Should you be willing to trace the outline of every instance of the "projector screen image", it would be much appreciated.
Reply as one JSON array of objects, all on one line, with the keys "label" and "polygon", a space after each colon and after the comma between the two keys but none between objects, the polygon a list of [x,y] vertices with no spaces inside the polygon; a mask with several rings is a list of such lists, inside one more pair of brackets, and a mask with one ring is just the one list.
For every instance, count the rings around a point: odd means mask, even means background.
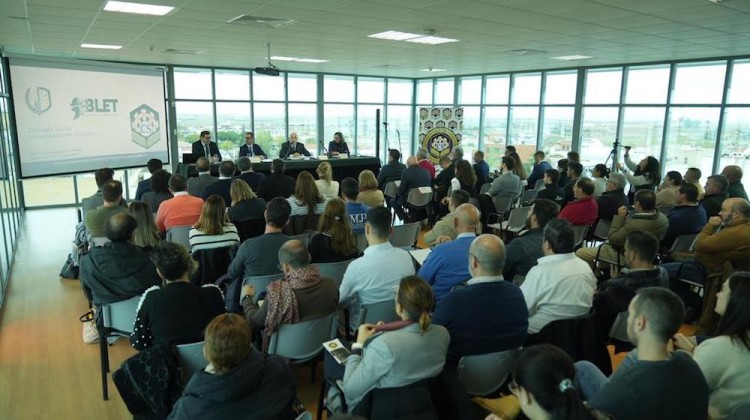
[{"label": "projector screen image", "polygon": [[10,69],[22,178],[93,171],[101,167],[120,168],[142,166],[153,157],[168,162],[167,116],[165,106],[163,71],[155,68],[105,64],[85,61],[75,62],[44,60],[32,58],[10,58]]}]

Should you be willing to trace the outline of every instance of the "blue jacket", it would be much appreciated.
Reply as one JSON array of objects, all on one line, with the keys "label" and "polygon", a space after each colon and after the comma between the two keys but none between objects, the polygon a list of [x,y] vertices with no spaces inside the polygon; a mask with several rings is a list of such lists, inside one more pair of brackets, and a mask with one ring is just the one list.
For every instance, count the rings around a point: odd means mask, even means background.
[{"label": "blue jacket", "polygon": [[541,161],[540,163],[534,164],[532,172],[527,179],[528,183],[527,188],[529,189],[533,189],[538,179],[543,179],[546,170],[552,169],[551,165],[545,161]]},{"label": "blue jacket", "polygon": [[436,302],[439,303],[450,291],[454,286],[469,279],[471,277],[468,270],[467,256],[470,246],[476,235],[472,233],[461,233],[455,240],[441,244],[434,248],[428,256],[417,274],[421,278],[431,285],[434,293]]},{"label": "blue jacket", "polygon": [[700,205],[690,206],[692,205],[684,205],[674,207],[667,217],[669,221],[669,226],[667,232],[661,242],[662,247],[670,248],[677,236],[685,234],[697,234],[703,229],[707,222],[707,215],[705,209]]}]

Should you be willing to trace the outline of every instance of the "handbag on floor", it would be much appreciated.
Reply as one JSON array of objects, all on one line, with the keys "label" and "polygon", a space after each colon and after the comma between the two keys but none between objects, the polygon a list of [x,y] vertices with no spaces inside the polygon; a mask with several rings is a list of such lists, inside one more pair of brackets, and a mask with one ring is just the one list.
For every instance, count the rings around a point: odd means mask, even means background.
[{"label": "handbag on floor", "polygon": [[82,337],[84,344],[92,344],[98,342],[99,338],[99,334],[97,329],[96,324],[95,318],[93,310],[90,311],[82,315],[79,319],[83,324]]},{"label": "handbag on floor", "polygon": [[72,256],[69,254],[66,261],[63,266],[60,272],[59,277],[67,279],[78,279],[79,277],[80,268],[76,264]]}]

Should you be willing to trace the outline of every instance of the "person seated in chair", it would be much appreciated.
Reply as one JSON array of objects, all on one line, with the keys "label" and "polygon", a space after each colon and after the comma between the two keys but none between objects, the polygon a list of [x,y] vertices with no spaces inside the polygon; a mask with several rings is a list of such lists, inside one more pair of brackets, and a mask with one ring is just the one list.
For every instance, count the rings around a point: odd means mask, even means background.
[{"label": "person seated in chair", "polygon": [[102,188],[105,183],[113,179],[114,170],[107,168],[102,168],[97,170],[94,174],[97,190],[94,194],[81,200],[81,212],[82,220],[85,220],[87,211],[95,209],[103,205],[103,197]]},{"label": "person seated in chair", "polygon": [[189,195],[187,191],[187,181],[185,177],[179,174],[173,174],[169,180],[169,189],[174,197],[161,203],[155,218],[155,223],[159,232],[164,232],[173,227],[180,226],[190,226],[196,223],[200,216],[204,203],[201,198]]},{"label": "person seated in chair", "polygon": [[510,157],[503,157],[502,159],[501,168],[502,174],[494,179],[489,189],[486,193],[492,197],[498,196],[503,197],[517,197],[520,191],[521,181],[519,176],[513,173],[513,169],[515,166],[515,161]]},{"label": "person seated in chair", "polygon": [[189,232],[189,244],[193,253],[199,250],[203,250],[227,247],[239,244],[239,237],[236,226],[229,222],[223,198],[217,195],[213,195],[207,198],[198,221],[193,225]]},{"label": "person seated in chair", "polygon": [[336,284],[331,278],[320,276],[317,266],[310,264],[310,255],[303,243],[298,240],[289,240],[279,249],[278,260],[284,274],[284,279],[275,281],[268,285],[264,303],[261,307],[255,300],[255,289],[251,284],[242,287],[241,303],[248,323],[252,329],[262,330],[262,350],[267,353],[271,337],[283,324],[291,324],[323,317],[337,310],[339,294]]},{"label": "person seated in chair", "polygon": [[406,205],[409,193],[412,189],[422,187],[429,187],[431,184],[431,179],[429,173],[418,164],[415,156],[410,156],[407,160],[407,169],[402,173],[401,182],[398,187],[398,192],[396,197],[390,200],[391,204],[399,218],[406,221],[406,214],[404,210],[404,205]]},{"label": "person seated in chair", "polygon": [[708,177],[705,187],[705,193],[700,199],[700,204],[705,210],[707,217],[710,218],[719,215],[722,204],[726,198],[728,198],[727,190],[729,185],[727,178],[723,175],[714,175]]},{"label": "person seated in chair", "polygon": [[169,181],[171,177],[170,173],[162,169],[159,169],[154,172],[149,180],[150,184],[150,190],[142,195],[142,201],[149,205],[150,208],[153,213],[157,213],[160,207],[161,203],[173,198],[173,196],[169,188]]},{"label": "person seated in chair", "polygon": [[470,195],[466,191],[460,190],[456,190],[451,193],[448,203],[448,207],[450,212],[436,223],[431,230],[425,233],[423,239],[427,245],[431,246],[449,241],[454,240],[458,234],[455,229],[454,222],[456,208],[466,203],[469,203]]},{"label": "person seated in chair", "polygon": [[[135,197],[135,201],[141,201],[144,193],[151,191],[150,183],[150,179],[145,179],[138,182]],[[163,168],[163,162],[159,159],[150,159],[147,163],[147,169],[150,175],[153,175],[154,172]]]},{"label": "person seated in chair", "polygon": [[235,164],[231,161],[225,161],[220,164],[219,171],[220,175],[218,181],[206,186],[202,192],[201,197],[204,201],[208,199],[209,196],[213,195],[217,195],[224,199],[225,204],[228,208],[231,204],[231,196],[230,192],[232,180],[236,169]]},{"label": "person seated in chair", "polygon": [[121,181],[116,180],[111,180],[103,183],[102,190],[103,204],[96,209],[87,211],[84,219],[86,229],[92,237],[101,237],[105,236],[106,225],[111,215],[126,211],[126,205],[123,205],[124,201],[122,196],[123,190]]},{"label": "person seated in chair", "polygon": [[515,280],[525,278],[530,269],[537,264],[538,259],[543,257],[544,253],[542,248],[543,236],[543,231],[549,221],[556,219],[559,212],[559,206],[553,201],[546,199],[535,199],[526,222],[528,229],[522,234],[511,241],[506,248],[506,259],[503,272],[504,279],[521,284]]},{"label": "person seated in chair", "polygon": [[259,192],[260,182],[265,178],[265,174],[261,172],[257,172],[253,171],[253,165],[250,159],[247,156],[241,157],[237,160],[237,168],[241,173],[236,177],[246,182],[251,189],[255,192]]},{"label": "person seated in chair", "polygon": [[192,177],[188,178],[188,190],[189,194],[196,197],[200,197],[204,189],[209,185],[218,181],[218,178],[211,175],[210,167],[211,163],[207,157],[201,157],[197,159],[195,167],[198,173],[198,177]]},{"label": "person seated in chair", "polygon": [[234,418],[281,419],[290,420],[294,418],[293,409],[296,398],[296,390],[294,377],[287,363],[279,356],[265,355],[253,348],[251,342],[251,331],[247,323],[239,314],[222,314],[215,317],[206,327],[203,353],[209,364],[191,377],[180,398],[175,404],[168,419],[177,420],[199,418],[223,419]]},{"label": "person seated in chair", "polygon": [[389,149],[388,160],[387,164],[380,169],[377,179],[379,189],[384,190],[385,186],[388,182],[399,180],[406,167],[403,163],[400,162],[401,154],[397,149]]},{"label": "person seated in chair", "polygon": [[295,157],[308,156],[308,157],[312,154],[306,149],[304,144],[298,142],[298,136],[296,132],[291,132],[289,136],[289,140],[283,143],[281,149],[279,153],[279,158],[285,159],[291,157]]},{"label": "person seated in chair", "polygon": [[668,251],[678,236],[682,235],[699,233],[707,223],[707,218],[705,210],[697,201],[698,191],[694,184],[684,183],[679,186],[677,195],[675,199],[676,206],[670,211],[667,217],[669,222],[669,226],[667,232],[661,242],[661,248]]},{"label": "person seated in chair", "polygon": [[596,222],[598,214],[598,208],[597,203],[593,197],[594,185],[591,179],[586,177],[576,179],[573,189],[575,200],[569,202],[561,211],[558,216],[561,219],[567,220],[574,226],[591,226]]},{"label": "person seated in chair", "polygon": [[559,204],[561,204],[565,194],[563,189],[557,185],[560,177],[560,172],[556,169],[549,169],[544,172],[543,179],[544,187],[537,192],[536,199],[547,199]]},{"label": "person seated in chair", "polygon": [[617,215],[618,209],[629,204],[627,196],[624,192],[626,184],[626,177],[620,173],[612,172],[607,179],[605,191],[597,200],[598,215],[598,219],[603,220],[612,221],[613,217]]},{"label": "person seated in chair", "polygon": [[266,202],[261,198],[257,197],[251,188],[242,179],[234,179],[231,184],[230,193],[232,199],[231,206],[228,210],[227,215],[230,222],[234,224],[255,220],[263,220],[266,207]]},{"label": "person seated in chair", "polygon": [[271,174],[263,179],[262,179],[258,188],[257,195],[268,202],[277,197],[281,197],[285,199],[293,194],[294,194],[296,182],[295,179],[284,174],[285,170],[285,162],[281,159],[274,159],[271,164]]},{"label": "person seated in chair", "polygon": [[347,261],[355,258],[359,256],[356,237],[351,224],[347,219],[347,213],[344,201],[338,198],[334,198],[327,201],[326,209],[320,218],[317,228],[318,233],[312,236],[309,245],[312,263],[330,263]]}]

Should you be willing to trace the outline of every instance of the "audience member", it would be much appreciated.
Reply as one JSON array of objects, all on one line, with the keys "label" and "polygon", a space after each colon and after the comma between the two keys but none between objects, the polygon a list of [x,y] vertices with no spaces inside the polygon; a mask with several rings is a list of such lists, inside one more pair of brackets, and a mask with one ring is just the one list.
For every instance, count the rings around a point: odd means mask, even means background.
[{"label": "audience member", "polygon": [[169,419],[175,420],[197,418],[230,418],[291,419],[295,417],[293,410],[296,394],[295,380],[289,367],[281,357],[270,355],[265,355],[253,348],[251,342],[251,331],[247,323],[239,314],[222,314],[215,317],[206,327],[204,355],[209,365],[194,374],[186,385],[181,397],[175,404]]},{"label": "audience member", "polygon": [[497,196],[502,197],[514,197],[518,196],[520,190],[521,182],[520,177],[513,172],[515,165],[514,160],[510,157],[503,157],[501,160],[501,170],[502,174],[494,179],[487,193],[489,195],[493,197]]},{"label": "audience member", "polygon": [[326,207],[324,212],[320,217],[317,229],[319,233],[312,236],[309,246],[312,263],[327,263],[347,261],[357,257],[359,253],[358,251],[356,238],[351,225],[347,219],[347,214],[345,202],[338,198],[333,198],[327,201]]},{"label": "audience member", "polygon": [[339,197],[339,182],[333,180],[333,171],[330,163],[324,161],[319,164],[316,170],[319,179],[314,181],[320,193],[327,198]]},{"label": "audience member", "polygon": [[[141,201],[144,193],[151,191],[150,181],[148,178],[138,182],[135,197],[135,201]],[[147,169],[150,175],[153,176],[154,172],[163,168],[163,162],[159,159],[150,159],[147,163]]]},{"label": "audience member", "polygon": [[722,170],[721,174],[727,178],[729,184],[727,190],[728,197],[731,198],[738,197],[747,200],[748,197],[743,185],[742,186],[741,180],[743,173],[742,169],[736,165],[728,165]]},{"label": "audience member", "polygon": [[233,179],[230,187],[231,205],[227,213],[228,218],[230,222],[236,225],[240,223],[256,220],[263,220],[266,207],[266,202],[261,198],[257,197],[249,185],[241,179]]},{"label": "audience member", "polygon": [[558,186],[558,182],[560,175],[559,171],[555,169],[549,169],[545,171],[543,178],[544,186],[545,187],[537,191],[536,199],[547,199],[561,204],[564,198],[564,190]]},{"label": "audience member", "polygon": [[379,190],[384,190],[385,186],[388,182],[399,180],[401,179],[402,173],[406,168],[404,164],[400,162],[401,154],[397,149],[389,149],[388,159],[388,163],[381,168],[377,178]]},{"label": "audience member", "polygon": [[678,193],[675,200],[675,207],[668,213],[668,230],[661,242],[661,249],[669,249],[678,236],[688,234],[697,234],[702,230],[707,221],[707,217],[704,208],[698,204],[697,200],[698,192],[694,185],[690,183],[682,183],[678,189]]},{"label": "audience member", "polygon": [[477,179],[475,189],[477,193],[478,193],[483,185],[489,182],[489,174],[490,170],[489,165],[484,159],[485,156],[483,151],[477,150],[473,156],[473,162],[474,162],[472,166],[475,173]]},{"label": "audience member", "polygon": [[360,173],[358,179],[360,192],[358,198],[359,202],[366,205],[371,208],[374,207],[383,207],[385,200],[383,193],[378,187],[377,180],[371,170],[365,170]]},{"label": "audience member", "polygon": [[162,169],[154,171],[154,172],[149,180],[150,182],[150,190],[142,195],[142,201],[149,205],[150,208],[153,213],[157,213],[161,203],[174,197],[169,190],[169,181],[171,177],[170,173]]},{"label": "audience member", "polygon": [[435,174],[436,172],[434,164],[428,159],[428,154],[427,150],[420,148],[416,154],[418,161],[419,166],[428,171],[432,180],[435,178]]},{"label": "audience member", "polygon": [[191,247],[191,252],[195,253],[196,251],[217,248],[227,247],[239,244],[239,238],[236,226],[229,222],[226,213],[226,207],[222,198],[216,194],[208,197],[204,205],[200,216],[198,220],[189,231],[189,243]]},{"label": "audience member", "polygon": [[139,303],[131,339],[131,345],[139,351],[156,344],[163,343],[180,344],[203,341],[203,332],[210,321],[216,316],[225,312],[224,301],[221,291],[212,284],[199,287],[190,283],[189,278],[195,270],[195,262],[183,245],[171,242],[163,241],[158,244],[150,254],[159,276],[164,282],[164,287],[154,286],[145,292]]},{"label": "audience member", "polygon": [[606,185],[606,191],[597,200],[598,218],[604,220],[611,221],[621,207],[629,205],[627,197],[624,191],[626,184],[626,180],[623,174],[617,173],[610,173]]},{"label": "audience member", "polygon": [[516,153],[516,147],[512,145],[507,145],[505,149],[504,156],[505,157],[511,157],[509,156],[513,153]]},{"label": "audience member", "polygon": [[86,214],[89,210],[94,210],[104,204],[102,188],[105,183],[113,179],[114,171],[109,168],[100,168],[94,174],[97,187],[97,192],[92,195],[81,200],[82,214],[82,220],[85,220]]},{"label": "audience member", "polygon": [[451,181],[451,189],[456,190],[461,189],[467,192],[471,195],[476,195],[476,183],[477,185],[476,175],[473,168],[469,162],[462,159],[455,164],[455,176]]},{"label": "audience member", "polygon": [[127,213],[121,212],[113,214],[106,222],[106,237],[111,241],[100,247],[94,247],[87,253],[82,256],[80,262],[80,279],[86,296],[91,303],[98,306],[128,299],[141,294],[150,287],[161,284],[161,280],[157,274],[154,265],[149,258],[149,253],[133,244],[133,233],[137,226],[135,218]]},{"label": "audience member", "polygon": [[275,274],[280,272],[277,255],[282,245],[290,238],[282,233],[282,229],[288,224],[291,211],[289,204],[285,199],[278,197],[269,201],[264,214],[266,225],[265,231],[263,235],[245,240],[239,248],[235,257],[229,267],[227,274],[234,279],[242,279],[252,276],[263,276]]},{"label": "audience member", "polygon": [[536,199],[529,213],[527,221],[528,230],[520,236],[512,240],[507,247],[507,256],[503,273],[503,277],[507,280],[520,284],[516,279],[523,280],[531,268],[537,264],[537,260],[545,255],[542,248],[543,236],[543,231],[548,222],[557,218],[559,211],[559,206],[554,201],[543,199]]},{"label": "audience member", "polygon": [[514,164],[513,173],[519,176],[522,185],[527,185],[527,175],[526,170],[520,157],[517,153],[513,152],[515,153],[511,153],[510,157],[514,160]]},{"label": "audience member", "polygon": [[339,295],[336,285],[332,279],[320,276],[317,266],[310,264],[310,255],[302,242],[298,240],[289,240],[281,246],[278,252],[278,260],[285,278],[268,285],[264,304],[260,307],[255,301],[254,296],[256,291],[252,285],[244,285],[242,289],[242,296],[241,301],[244,312],[251,329],[262,329],[263,343],[262,350],[267,353],[271,335],[275,332],[284,324],[293,324],[304,321],[320,318],[336,311]]},{"label": "audience member", "polygon": [[325,209],[326,201],[326,197],[319,192],[314,179],[310,173],[306,171],[301,171],[297,178],[294,194],[287,199],[291,207],[291,216],[314,214],[322,214]]},{"label": "audience member", "polygon": [[353,178],[347,177],[342,180],[341,185],[341,196],[346,204],[346,213],[349,219],[352,228],[355,234],[359,234],[364,233],[367,212],[370,207],[359,202],[358,199],[360,193],[358,181]]},{"label": "audience member", "polygon": [[567,154],[567,159],[569,162],[570,163],[580,163],[580,154],[577,152],[573,151],[569,151]]},{"label": "audience member", "polygon": [[407,168],[403,171],[398,189],[397,196],[391,200],[391,205],[394,209],[396,213],[401,220],[406,220],[406,214],[403,207],[407,201],[409,193],[413,188],[430,187],[431,181],[429,173],[417,164],[416,156],[410,156],[407,160]]},{"label": "audience member", "polygon": [[137,246],[149,251],[160,241],[160,236],[155,224],[153,214],[150,208],[145,202],[135,201],[128,206],[127,213],[134,217],[136,223],[136,227],[132,235],[132,243]]},{"label": "audience member", "polygon": [[543,231],[542,249],[545,256],[538,259],[538,264],[529,270],[521,287],[529,314],[528,332],[533,335],[539,332],[548,324],[553,321],[578,317],[588,313],[592,305],[592,300],[597,281],[589,267],[574,254],[575,246],[575,236],[571,226],[566,220],[549,220]]},{"label": "audience member", "polygon": [[701,206],[705,209],[707,217],[713,217],[718,215],[721,209],[722,204],[728,197],[727,190],[729,184],[727,178],[723,175],[714,175],[708,177],[705,187],[705,193],[702,198],[699,196]]},{"label": "audience member", "polygon": [[338,156],[341,154],[350,154],[350,151],[342,133],[340,132],[334,132],[333,140],[329,142],[328,153],[333,156]]},{"label": "audience member", "polygon": [[419,270],[417,275],[426,281],[432,288],[438,305],[454,286],[469,279],[470,275],[466,261],[466,255],[476,235],[477,228],[480,223],[480,215],[478,209],[469,203],[456,207],[454,219],[454,227],[457,233],[456,239],[439,245],[432,250]]},{"label": "audience member", "polygon": [[478,237],[472,241],[468,254],[470,279],[465,287],[459,288],[447,295],[437,307],[433,316],[433,324],[445,326],[451,337],[447,358],[448,363],[455,366],[461,357],[468,355],[484,354],[516,349],[523,345],[528,327],[528,314],[523,295],[517,286],[503,279],[505,256],[505,246],[498,236],[486,234]]},{"label": "audience member", "polygon": [[450,240],[454,240],[458,234],[455,229],[454,225],[455,209],[461,205],[469,202],[470,196],[465,190],[454,190],[451,194],[448,205],[450,213],[445,216],[435,224],[431,230],[425,233],[423,239],[427,245],[433,245],[445,242]]},{"label": "audience member", "polygon": [[750,395],[747,391],[747,386],[750,382],[750,272],[736,272],[725,281],[721,290],[717,295],[715,311],[721,318],[714,337],[698,343],[695,337],[686,338],[681,334],[676,334],[673,340],[676,347],[691,353],[706,379],[710,394],[709,398],[708,417],[712,419],[727,418],[737,407],[750,404]]},{"label": "audience member", "polygon": [[568,183],[568,166],[569,164],[568,159],[560,159],[557,163],[557,169],[560,175],[558,182],[558,186],[563,189]]},{"label": "audience member", "polygon": [[568,182],[563,188],[565,193],[562,205],[564,207],[571,201],[575,200],[575,196],[573,188],[576,184],[578,180],[582,175],[583,171],[583,167],[580,163],[576,162],[570,162],[568,165],[567,176],[568,174]]},{"label": "audience member", "polygon": [[534,163],[532,171],[528,178],[527,189],[535,189],[537,181],[543,179],[547,171],[552,169],[551,165],[545,160],[545,153],[540,150],[534,153]]},{"label": "audience member", "polygon": [[[637,166],[631,159],[629,154],[630,149],[626,147],[624,157],[625,166],[618,162],[617,167],[625,176],[630,185],[630,194],[633,194],[637,191],[643,189],[653,191],[661,179],[661,172],[658,160],[652,156],[648,156],[640,161]],[[629,173],[628,170],[633,171],[633,175]]]},{"label": "audience member", "polygon": [[448,195],[448,190],[451,185],[451,181],[455,176],[455,166],[449,156],[442,156],[438,163],[442,170],[435,176],[434,183],[437,201],[440,201]]},{"label": "audience member", "polygon": [[593,408],[623,420],[652,418],[657,419],[706,419],[708,412],[708,387],[698,365],[684,352],[668,353],[668,344],[672,336],[678,331],[684,316],[684,307],[678,296],[669,290],[661,287],[647,287],[639,290],[629,304],[627,326],[628,339],[637,347],[610,378],[606,378],[594,365],[587,361],[576,362],[577,379],[584,397]]},{"label": "audience member", "polygon": [[678,190],[683,181],[682,176],[678,171],[668,171],[661,185],[656,193],[656,207],[667,206],[672,206],[676,205],[676,198],[678,194]]},{"label": "audience member", "polygon": [[242,156],[237,161],[237,169],[241,172],[236,178],[240,179],[246,182],[253,192],[258,192],[259,190],[261,181],[265,178],[265,174],[260,172],[254,172],[251,160],[246,156]]},{"label": "audience member", "polygon": [[210,162],[208,158],[202,156],[196,160],[196,169],[198,172],[198,176],[188,178],[188,191],[190,195],[200,197],[205,187],[218,181],[218,179],[210,174]]},{"label": "audience member", "polygon": [[606,185],[610,172],[606,165],[602,164],[596,164],[592,172],[592,180],[594,184],[594,191],[593,195],[596,200],[607,190]]},{"label": "audience member", "polygon": [[460,146],[454,146],[449,155],[450,158],[454,166],[460,161],[463,160],[464,152],[463,153],[463,148]]},{"label": "audience member", "polygon": [[122,195],[123,191],[121,182],[117,180],[111,180],[104,183],[102,187],[102,194],[103,202],[102,206],[90,211],[86,212],[85,219],[85,224],[86,228],[92,237],[105,237],[106,223],[112,215],[118,213],[127,211],[123,204]]},{"label": "audience member", "polygon": [[363,256],[350,263],[345,272],[341,286],[339,300],[342,308],[349,307],[350,321],[350,330],[355,331],[359,324],[361,306],[393,299],[393,288],[398,285],[401,278],[415,273],[412,257],[407,251],[394,247],[389,243],[389,238],[392,231],[390,211],[383,207],[373,207],[368,211],[365,232],[369,246],[365,250]]},{"label": "audience member", "polygon": [[212,195],[217,195],[223,199],[226,207],[230,206],[232,201],[230,192],[232,181],[236,168],[232,161],[223,161],[219,167],[219,173],[220,175],[218,181],[211,184],[205,187],[201,194],[201,198],[205,201]]},{"label": "audience member", "polygon": [[259,197],[263,198],[266,202],[270,202],[273,198],[280,197],[285,199],[291,196],[295,192],[296,182],[294,178],[285,175],[285,164],[283,159],[274,159],[271,164],[271,174],[263,179],[260,183],[257,193]]},{"label": "audience member", "polygon": [[[266,159],[267,154],[265,153],[259,145],[255,143],[255,138],[254,133],[249,131],[245,133],[245,144],[241,145],[239,149],[239,157],[257,157],[261,159]],[[257,188],[250,186],[255,190]]]},{"label": "audience member", "polygon": [[695,167],[690,167],[692,168],[688,168],[683,177],[683,181],[689,183],[694,184],[698,190],[699,194],[700,198],[704,193],[703,185],[700,182],[700,178],[702,177],[702,173],[700,169]]},{"label": "audience member", "polygon": [[594,185],[592,180],[586,177],[582,177],[577,179],[573,188],[573,192],[575,200],[570,202],[563,208],[558,217],[568,221],[574,226],[591,226],[596,222],[598,215],[598,206],[593,196],[594,190]]},{"label": "audience member", "polygon": [[169,229],[176,226],[190,226],[196,223],[200,216],[204,203],[202,199],[188,194],[186,190],[188,187],[188,180],[183,176],[179,174],[173,174],[169,180],[169,188],[174,198],[165,201],[161,204],[155,218],[155,223],[159,232],[164,232]]}]

